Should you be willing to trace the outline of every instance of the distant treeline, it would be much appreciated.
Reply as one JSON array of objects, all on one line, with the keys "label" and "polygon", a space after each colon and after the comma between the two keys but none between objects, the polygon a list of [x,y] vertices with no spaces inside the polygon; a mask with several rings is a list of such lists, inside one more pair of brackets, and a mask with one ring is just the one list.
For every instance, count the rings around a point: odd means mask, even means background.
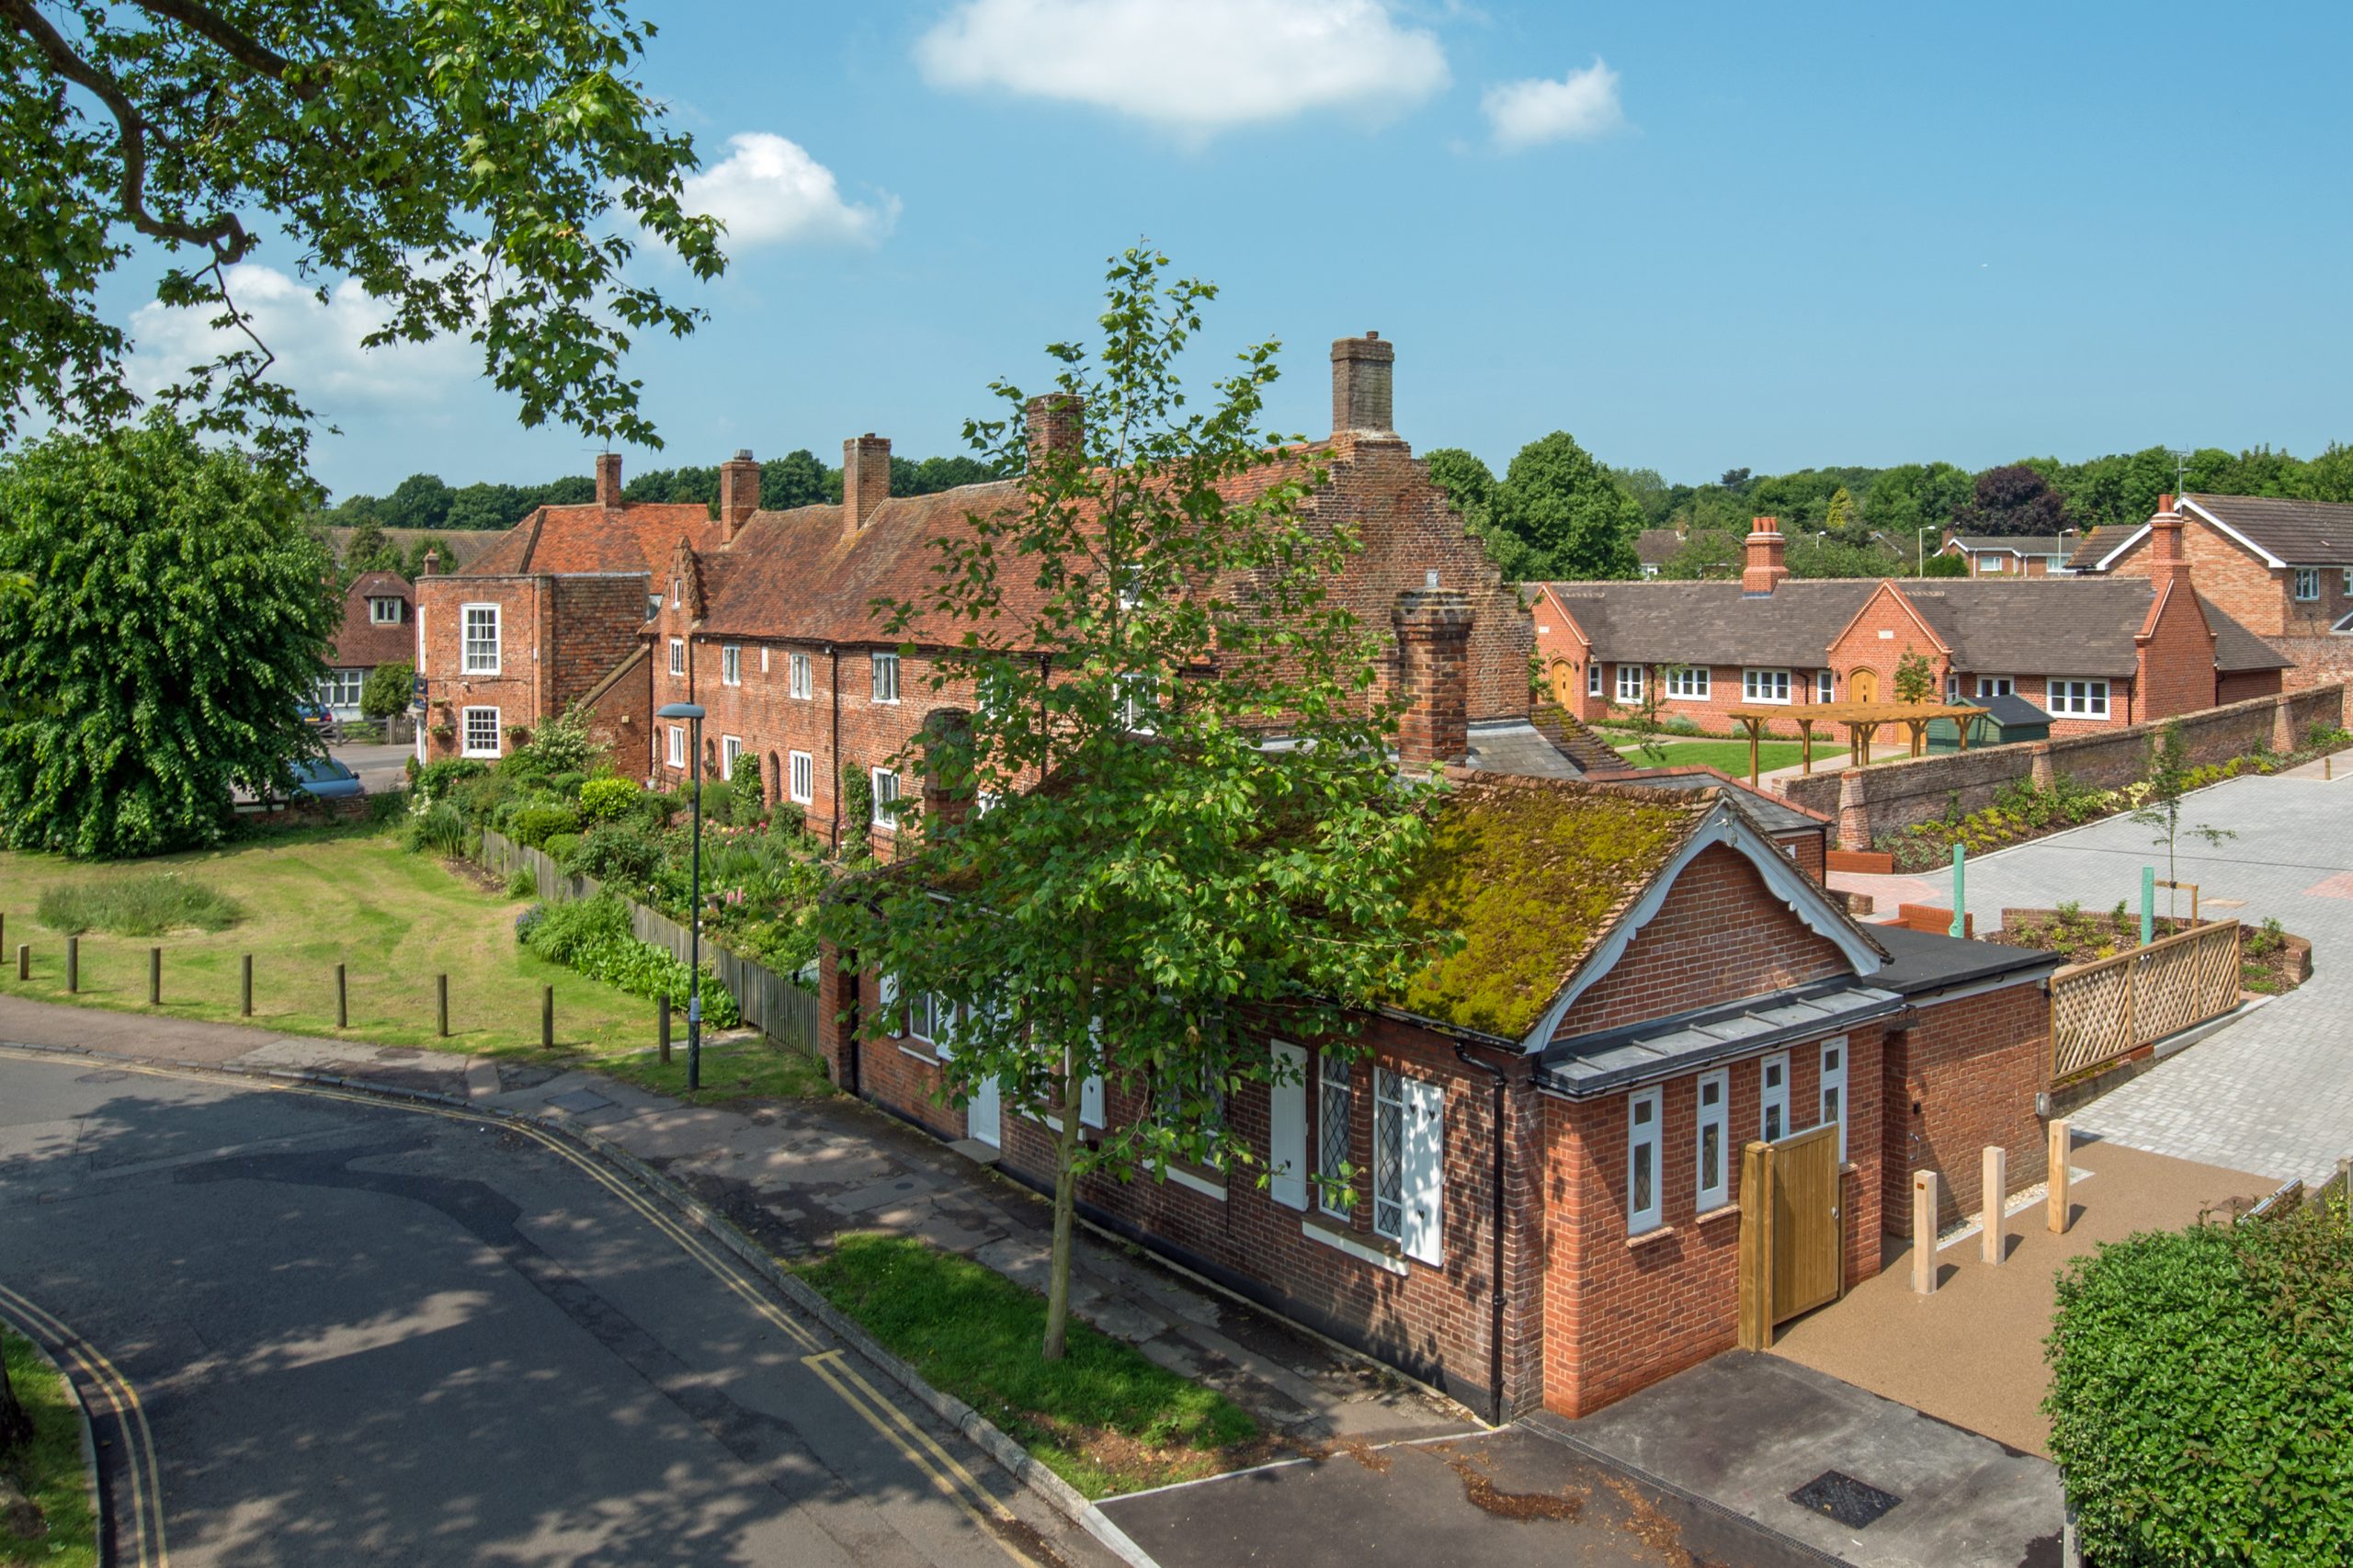
[{"label": "distant treeline", "polygon": [[[513,526],[541,506],[581,504],[595,499],[594,479],[577,474],[530,486],[481,483],[453,488],[435,474],[418,473],[406,478],[386,496],[354,494],[324,510],[314,520],[321,526],[442,530],[503,529]],[[760,505],[771,510],[841,500],[842,473],[804,449],[762,463]],[[995,470],[973,458],[891,459],[891,493],[895,495],[925,494],[1001,477]],[[622,494],[629,501],[716,504],[719,469],[711,466],[651,470],[626,480]]]}]

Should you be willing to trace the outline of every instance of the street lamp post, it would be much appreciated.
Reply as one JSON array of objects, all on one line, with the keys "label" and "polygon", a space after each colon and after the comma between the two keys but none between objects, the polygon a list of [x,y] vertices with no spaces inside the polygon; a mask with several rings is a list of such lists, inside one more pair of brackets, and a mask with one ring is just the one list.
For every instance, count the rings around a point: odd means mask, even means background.
[{"label": "street lamp post", "polygon": [[693,789],[692,810],[692,844],[690,871],[690,939],[687,1087],[690,1093],[699,1088],[700,1008],[699,1004],[699,932],[702,914],[699,896],[699,856],[702,813],[700,798],[702,778],[699,729],[706,710],[694,703],[671,703],[657,710],[657,718],[689,722]]},{"label": "street lamp post", "polygon": [[1937,525],[1927,525],[1920,528],[1915,531],[1915,576],[1925,576],[1925,534]]}]

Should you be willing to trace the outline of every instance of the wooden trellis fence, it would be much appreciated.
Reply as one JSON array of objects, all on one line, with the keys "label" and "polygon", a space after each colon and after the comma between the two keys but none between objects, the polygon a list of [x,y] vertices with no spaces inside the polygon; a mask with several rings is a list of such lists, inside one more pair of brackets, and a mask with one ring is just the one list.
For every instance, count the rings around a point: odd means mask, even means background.
[{"label": "wooden trellis fence", "polygon": [[2060,1082],[2233,1009],[2240,1000],[2242,926],[2234,920],[2200,925],[2111,958],[2059,969],[2051,980],[2052,1079]]}]

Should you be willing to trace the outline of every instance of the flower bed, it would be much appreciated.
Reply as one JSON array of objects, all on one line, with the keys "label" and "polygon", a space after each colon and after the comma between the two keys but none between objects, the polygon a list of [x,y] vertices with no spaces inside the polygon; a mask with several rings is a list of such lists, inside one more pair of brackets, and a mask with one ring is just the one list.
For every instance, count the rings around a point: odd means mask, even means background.
[{"label": "flower bed", "polygon": [[[2106,913],[2088,913],[2071,901],[2052,909],[2004,909],[2001,928],[1983,939],[2003,944],[2059,953],[2071,964],[2092,962],[2129,951],[2139,945],[2139,917],[2122,901]],[[2241,944],[2241,987],[2246,992],[2273,995],[2290,990],[2311,977],[2311,941],[2285,932],[2277,919],[2268,919],[2244,932]],[[2158,916],[2153,923],[2153,935],[2161,937],[2192,927],[2189,920]]]}]

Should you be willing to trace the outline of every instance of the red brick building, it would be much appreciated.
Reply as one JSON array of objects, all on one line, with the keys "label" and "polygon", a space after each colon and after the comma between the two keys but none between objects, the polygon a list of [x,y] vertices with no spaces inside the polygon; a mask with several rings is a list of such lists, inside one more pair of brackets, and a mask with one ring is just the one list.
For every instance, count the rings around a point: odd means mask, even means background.
[{"label": "red brick building", "polygon": [[[1081,1185],[1087,1219],[1495,1414],[1542,1407],[1579,1415],[1733,1345],[1738,1328],[1741,1148],[1830,1122],[1842,1129],[1838,1247],[1849,1284],[1878,1270],[1888,1192],[1903,1189],[1927,1150],[1973,1168],[1977,1140],[2005,1142],[2019,1186],[2039,1179],[2048,1017],[2038,1010],[2052,956],[1908,933],[1898,949],[1853,921],[1733,790],[1707,782],[1528,777],[1491,766],[1527,741],[1483,739],[1446,694],[1446,639],[1472,633],[1461,595],[1409,593],[1399,620],[1428,631],[1436,653],[1401,760],[1456,762],[1442,808],[1460,852],[1431,870],[1427,907],[1466,944],[1362,1021],[1361,1053],[1267,1036],[1262,1047],[1289,1063],[1285,1080],[1234,1096],[1223,1129],[1271,1175],[1264,1186],[1210,1166]],[[942,1138],[986,1144],[1001,1171],[1043,1190],[1053,1173],[1047,1114],[987,1084],[963,1107],[944,1101],[941,1055],[953,1026],[850,954],[820,959],[823,1050],[835,1082]],[[1154,1085],[1114,1074],[1082,1094],[1085,1119],[1104,1126],[1149,1113]],[[1351,1171],[1347,1201],[1305,1178]],[[1530,856],[1533,840],[1587,852]]]},{"label": "red brick building", "polygon": [[327,653],[328,673],[320,680],[316,700],[340,721],[360,718],[361,691],[368,676],[381,665],[415,662],[413,589],[408,582],[394,572],[372,571],[357,574],[344,597],[343,621]]},{"label": "red brick building", "polygon": [[2065,574],[2073,533],[2052,536],[1997,536],[1964,535],[1948,528],[1938,553],[1961,558],[1966,562],[1969,576],[2039,577]]},{"label": "red brick building", "polygon": [[1938,690],[1953,699],[2015,695],[2050,713],[2054,735],[2124,726],[2279,690],[2287,659],[2216,605],[2182,550],[2179,522],[2159,516],[2146,574],[2098,577],[1844,580],[1791,580],[1775,519],[1756,518],[1742,583],[1543,583],[1533,602],[1538,653],[1556,698],[1581,720],[1639,709],[1654,684],[1660,717],[1688,716],[1711,733],[1733,729],[1724,714],[1734,708],[1789,707],[1792,717],[1768,729],[1794,738],[1804,707],[1836,701],[1893,701],[1896,666],[1910,653],[1927,660]]},{"label": "red brick building", "polygon": [[[2266,497],[2185,494],[2177,509],[2182,548],[2202,597],[2261,640],[2287,663],[2286,686],[2294,690],[2353,677],[2353,506]],[[2084,571],[2118,576],[2149,576],[2160,571],[2165,517],[2174,511],[2167,496],[2156,518],[2134,530],[2101,530],[2076,558]],[[2261,687],[2247,687],[2223,700],[2264,694]]]}]

